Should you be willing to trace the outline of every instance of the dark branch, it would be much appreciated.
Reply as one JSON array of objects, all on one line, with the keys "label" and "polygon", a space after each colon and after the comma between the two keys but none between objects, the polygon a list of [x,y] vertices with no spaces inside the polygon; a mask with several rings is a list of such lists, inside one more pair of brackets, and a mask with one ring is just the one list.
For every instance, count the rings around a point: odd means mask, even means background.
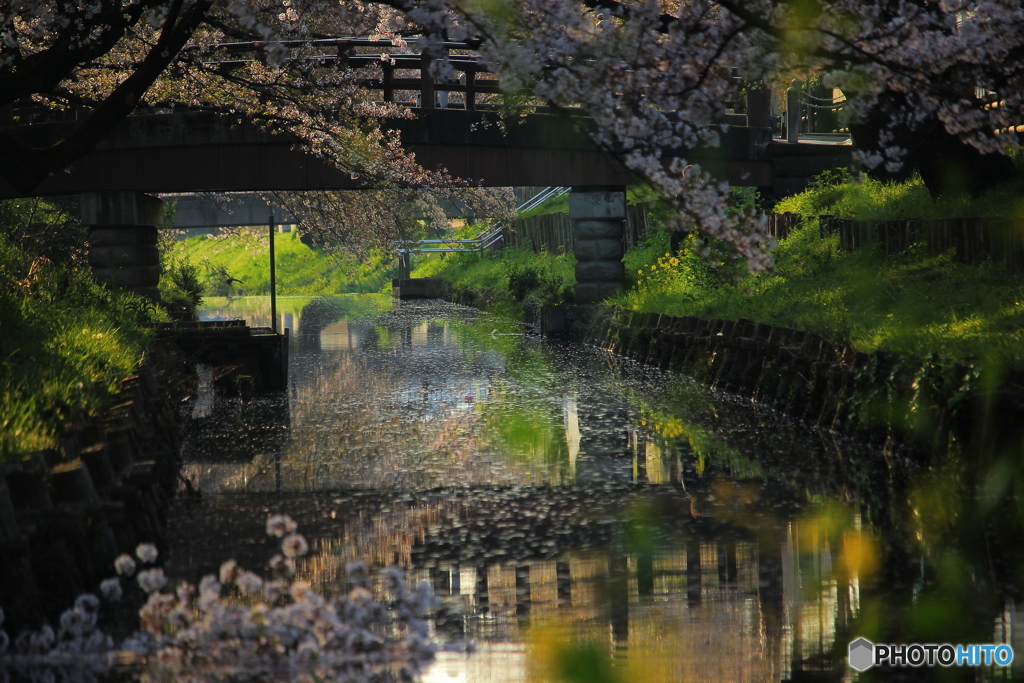
[{"label": "dark branch", "polygon": [[59,171],[91,151],[96,143],[123,121],[134,109],[145,93],[167,68],[205,19],[214,0],[200,0],[179,18],[183,0],[175,0],[168,15],[160,36],[137,69],[109,94],[101,104],[66,137],[52,146],[42,149],[31,148],[8,132],[0,131],[0,172],[11,186],[23,192],[30,192],[52,174]]},{"label": "dark branch", "polygon": [[[0,106],[26,98],[36,93],[43,93],[54,89],[84,63],[94,60],[109,52],[122,38],[128,29],[139,21],[144,11],[159,0],[147,0],[141,3],[124,8],[117,4],[96,15],[86,23],[84,29],[76,29],[74,20],[68,23],[69,28],[53,40],[53,45],[27,57],[20,58],[7,67],[0,68]],[[97,27],[101,27],[100,35],[79,48],[71,48],[76,35],[87,34]]]}]

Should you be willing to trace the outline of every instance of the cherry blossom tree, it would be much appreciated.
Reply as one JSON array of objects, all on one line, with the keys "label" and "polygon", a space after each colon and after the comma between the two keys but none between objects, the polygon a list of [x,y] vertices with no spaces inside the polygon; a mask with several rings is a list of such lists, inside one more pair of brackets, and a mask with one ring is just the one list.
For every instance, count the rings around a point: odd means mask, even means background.
[{"label": "cherry blossom tree", "polygon": [[[284,673],[288,680],[341,681],[415,680],[434,659],[437,647],[431,639],[426,618],[437,607],[433,593],[426,580],[410,588],[401,569],[389,566],[380,573],[387,601],[375,595],[368,567],[362,561],[348,565],[348,593],[331,597],[318,594],[302,576],[301,561],[311,548],[288,515],[274,514],[266,522],[267,534],[281,539],[280,552],[269,560],[270,576],[243,569],[233,560],[224,561],[217,574],[206,574],[197,585],[182,581],[171,587],[163,569],[154,565],[159,555],[155,545],[139,544],[133,557],[124,553],[115,560],[116,575],[100,584],[101,599],[90,593],[83,594],[61,615],[57,629],[45,624],[39,631],[25,630],[12,639],[4,629],[4,612],[0,608],[0,676],[5,680],[104,680],[117,670],[131,670],[138,680],[222,681],[225,673],[242,680],[278,680]],[[142,597],[146,598],[138,612],[138,631],[118,644],[98,627],[100,614],[127,596]]]},{"label": "cherry blossom tree", "polygon": [[428,187],[333,191],[275,192],[266,197],[271,204],[281,208],[283,216],[300,216],[301,231],[315,244],[329,253],[339,251],[365,258],[371,248],[387,255],[394,250],[397,242],[420,239],[424,235],[443,235],[450,232],[450,212],[455,211],[466,219],[510,220],[514,218],[515,197],[510,188],[480,188],[443,185],[433,185]]},{"label": "cherry blossom tree", "polygon": [[1019,145],[1018,128],[1023,132],[1022,69],[1024,7],[1018,2],[847,0],[790,2],[711,0],[520,0],[496,4],[454,0],[448,14],[418,6],[408,13],[420,24],[456,38],[482,36],[481,52],[513,87],[524,88],[555,108],[579,106],[595,120],[593,139],[646,179],[679,209],[677,228],[695,228],[703,238],[724,240],[753,271],[770,265],[769,238],[750,214],[725,212],[726,187],[686,162],[687,151],[701,144],[716,144],[716,123],[724,121],[727,103],[738,99],[740,89],[786,85],[793,75],[818,74],[850,96],[844,116],[858,143],[858,161],[864,170],[895,178],[919,169],[934,194],[959,189],[977,191],[1013,173],[1005,154]]},{"label": "cherry blossom tree", "polygon": [[[309,68],[303,47],[287,41],[343,34],[378,36],[403,49],[403,37],[422,35],[417,48],[436,58],[431,68],[438,77],[454,76],[441,41],[470,41],[518,101],[543,103],[557,111],[583,112],[592,122],[587,131],[598,146],[619,158],[677,208],[676,229],[695,230],[707,245],[718,240],[753,271],[771,266],[771,241],[752,211],[726,211],[730,189],[690,161],[696,147],[717,145],[728,103],[740,99],[743,89],[784,86],[795,75],[817,74],[850,97],[843,115],[858,144],[858,162],[867,171],[896,178],[918,168],[935,194],[959,188],[978,191],[1013,171],[1005,153],[1017,147],[1024,120],[1021,57],[1024,52],[1024,8],[1018,0],[749,0],[313,0],[108,0],[94,3],[21,0],[0,16],[0,98],[34,96],[55,104],[87,103],[91,112],[73,134],[50,149],[34,149],[3,137],[0,167],[10,181],[27,186],[64,165],[141,102],[157,107],[183,103],[234,112],[296,133],[314,151],[357,173],[376,175],[405,188],[453,180],[423,173],[373,121],[403,113],[365,93],[350,70]],[[226,74],[208,65],[214,43],[255,38],[264,41],[265,59]]]},{"label": "cherry blossom tree", "polygon": [[[273,2],[259,6],[203,0],[35,1],[0,3],[0,102],[16,119],[0,131],[0,173],[12,187],[27,192],[86,153],[130,113],[187,109],[217,112],[294,135],[308,148],[374,188],[361,195],[352,192],[276,195],[275,200],[299,210],[322,244],[360,253],[371,247],[390,250],[395,239],[409,237],[426,222],[441,225],[444,204],[455,201],[481,217],[505,218],[514,204],[508,188],[483,190],[442,172],[424,170],[401,146],[396,133],[382,130],[380,120],[410,115],[396,105],[378,101],[361,84],[369,77],[380,74],[380,68],[357,71],[304,59],[311,52],[297,45],[286,51],[283,40],[301,41],[335,35],[381,35],[394,53],[410,50],[391,26],[398,13],[386,4]],[[60,138],[40,141],[30,126],[17,126],[41,115],[44,120],[64,118]],[[239,55],[218,45],[264,39],[266,53]],[[319,208],[347,211],[329,217]]]}]

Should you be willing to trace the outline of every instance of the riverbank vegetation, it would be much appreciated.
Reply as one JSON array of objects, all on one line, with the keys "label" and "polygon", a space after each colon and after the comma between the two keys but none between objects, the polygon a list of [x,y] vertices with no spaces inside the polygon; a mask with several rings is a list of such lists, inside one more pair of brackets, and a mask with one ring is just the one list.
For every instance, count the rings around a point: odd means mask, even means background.
[{"label": "riverbank vegetation", "polygon": [[81,226],[55,203],[32,199],[0,202],[0,461],[53,446],[63,425],[102,409],[123,378],[130,375],[137,366],[150,336],[139,324],[165,319],[167,314],[147,300],[131,294],[109,290],[96,284],[80,251]]},{"label": "riverbank vegetation", "polygon": [[570,302],[575,280],[575,257],[571,254],[556,254],[546,251],[539,253],[523,248],[507,248],[497,252],[469,252],[420,256],[410,275],[415,278],[438,277],[445,279],[464,297],[471,299],[473,304],[484,308],[507,310],[511,313],[520,313],[524,310]]},{"label": "riverbank vegetation", "polygon": [[807,191],[787,198],[777,204],[773,211],[798,213],[809,216],[830,215],[855,220],[945,219],[967,217],[1001,217],[1008,218],[1024,216],[1024,181],[1019,180],[1002,183],[977,196],[966,193],[952,193],[933,198],[924,182],[916,175],[904,182],[890,182],[873,179],[865,175],[854,177],[845,169],[825,172],[812,181]]},{"label": "riverbank vegetation", "polygon": [[[328,255],[303,243],[297,230],[286,233],[278,233],[275,238],[276,279],[279,295],[309,296],[380,291],[393,275],[394,261],[375,251],[366,260],[342,253]],[[269,295],[269,243],[266,230],[261,228],[239,230],[227,235],[202,235],[175,242],[168,251],[170,259],[194,264],[205,295],[215,297]]]},{"label": "riverbank vegetation", "polygon": [[834,341],[850,343],[860,351],[885,351],[918,357],[933,356],[953,363],[982,358],[1001,366],[1024,366],[1024,276],[1008,273],[1003,266],[989,262],[973,264],[956,263],[951,251],[931,258],[919,247],[903,255],[887,256],[871,246],[849,253],[839,252],[837,236],[820,237],[816,215],[829,214],[856,220],[885,220],[916,217],[1013,216],[1023,212],[1019,183],[1000,186],[977,198],[955,196],[933,201],[918,177],[903,183],[885,183],[833,175],[822,178],[804,193],[786,199],[775,208],[776,212],[791,211],[805,215],[802,225],[777,245],[774,273],[740,274],[720,260],[701,258],[692,239],[684,240],[677,251],[671,251],[669,234],[656,230],[643,245],[626,255],[626,267],[634,285],[611,304],[632,311],[731,319],[744,318],[816,332]]}]

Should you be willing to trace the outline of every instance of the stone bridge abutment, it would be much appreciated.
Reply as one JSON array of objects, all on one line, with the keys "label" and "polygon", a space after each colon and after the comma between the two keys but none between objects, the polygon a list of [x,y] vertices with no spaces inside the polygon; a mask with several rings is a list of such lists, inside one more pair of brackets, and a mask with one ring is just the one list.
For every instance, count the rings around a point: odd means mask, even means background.
[{"label": "stone bridge abutment", "polygon": [[575,300],[577,305],[594,305],[622,291],[624,275],[623,254],[623,231],[626,214],[625,186],[583,186],[573,188],[569,196],[569,216],[572,221],[575,241],[574,251],[577,261],[575,272],[577,283],[575,289]]},{"label": "stone bridge abutment", "polygon": [[108,285],[119,287],[154,300],[159,300],[158,286],[160,274],[157,227],[164,222],[164,202],[158,197],[141,192],[127,191],[100,191],[81,193],[81,221],[88,229],[89,263],[97,280]]}]

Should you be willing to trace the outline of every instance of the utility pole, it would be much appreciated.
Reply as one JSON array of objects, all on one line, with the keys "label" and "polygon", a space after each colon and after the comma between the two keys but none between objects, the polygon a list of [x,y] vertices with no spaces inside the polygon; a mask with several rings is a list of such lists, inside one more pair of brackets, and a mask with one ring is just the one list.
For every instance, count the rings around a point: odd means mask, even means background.
[{"label": "utility pole", "polygon": [[269,253],[270,275],[271,316],[271,326],[272,330],[275,334],[278,332],[276,298],[276,282],[275,259],[275,226],[273,214],[269,218]]}]

